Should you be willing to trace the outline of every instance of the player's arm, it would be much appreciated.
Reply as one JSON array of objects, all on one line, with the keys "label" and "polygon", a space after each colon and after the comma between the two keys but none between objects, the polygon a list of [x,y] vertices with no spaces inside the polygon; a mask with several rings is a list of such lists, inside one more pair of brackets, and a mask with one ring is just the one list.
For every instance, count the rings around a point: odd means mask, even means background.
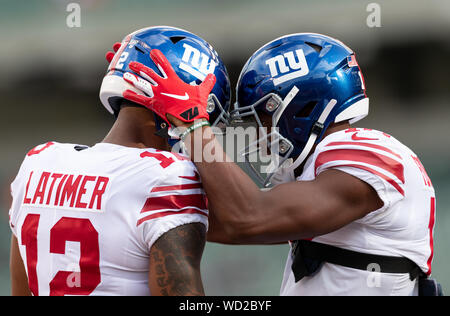
[{"label": "player's arm", "polygon": [[29,288],[27,275],[20,253],[17,238],[12,234],[11,240],[10,259],[10,267],[11,289],[11,294],[14,296],[31,296],[31,292]]},{"label": "player's arm", "polygon": [[[336,170],[323,171],[314,181],[293,182],[277,186],[269,191],[261,191],[248,176],[234,162],[208,162],[204,161],[195,163],[201,176],[204,188],[208,198],[210,213],[210,226],[207,240],[225,243],[271,243],[312,237],[328,233],[338,229],[364,216],[370,212],[382,207],[383,203],[373,188],[361,180],[346,173]],[[222,161],[229,160],[209,127],[204,127],[204,134],[202,138],[189,135],[185,140],[190,152],[194,152],[195,148],[214,147],[215,157],[223,157]]]},{"label": "player's arm", "polygon": [[191,223],[174,228],[163,235],[155,242],[150,251],[149,284],[151,295],[192,296],[199,296],[204,295],[204,291],[200,271],[200,263],[205,243],[206,227],[200,223]]},{"label": "player's arm", "polygon": [[[349,223],[382,206],[382,202],[375,191],[366,183],[354,177],[339,171],[332,170],[323,172],[312,182],[297,182],[281,185],[268,192],[261,192],[249,177],[234,163],[228,158],[209,127],[201,127],[203,133],[202,137],[193,137],[196,133],[188,133],[184,140],[189,153],[200,173],[205,191],[208,197],[210,213],[214,214],[210,220],[209,240],[227,243],[269,243],[311,237],[331,232]],[[147,91],[152,97],[137,94],[128,90],[123,93],[124,98],[143,105],[156,112],[176,126],[185,128],[193,124],[180,114],[187,110],[198,109],[196,119],[207,119],[206,108],[208,95],[214,84],[214,78],[209,76],[198,86],[188,85],[179,78],[166,58],[158,50],[151,50],[151,57],[156,64],[164,70],[166,75],[164,79],[143,65],[130,64],[130,68],[137,73],[144,73],[158,84],[152,92]],[[164,97],[169,94],[181,95],[188,94],[189,98],[185,100]],[[144,91],[149,87],[141,85],[135,80],[126,80],[131,84]],[[210,157],[203,157],[203,152],[212,153],[215,158],[212,162]]]}]

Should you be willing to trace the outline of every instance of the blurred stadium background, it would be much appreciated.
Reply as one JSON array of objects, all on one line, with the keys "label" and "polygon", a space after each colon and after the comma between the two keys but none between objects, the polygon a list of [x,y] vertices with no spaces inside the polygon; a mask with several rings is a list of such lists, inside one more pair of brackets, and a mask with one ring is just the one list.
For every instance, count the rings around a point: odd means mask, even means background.
[{"label": "blurred stadium background", "polygon": [[[437,193],[437,221],[435,231],[435,257],[432,274],[442,282],[444,290],[450,291],[450,275],[447,271],[450,258],[450,91],[448,75],[450,71],[450,0],[349,1],[319,0],[315,1],[297,0],[149,0],[81,0],[75,1],[53,0],[0,0],[0,98],[1,102],[0,131],[0,295],[9,295],[9,251],[10,231],[8,227],[9,185],[15,175],[26,152],[37,144],[51,140],[92,145],[101,140],[113,122],[113,118],[102,107],[98,98],[98,90],[107,65],[104,56],[114,42],[136,29],[152,25],[169,25],[184,28],[203,37],[215,47],[226,64],[234,87],[241,68],[252,53],[266,42],[285,34],[299,32],[317,32],[337,37],[355,50],[366,80],[368,94],[371,99],[371,115],[359,125],[386,131],[407,144],[419,155],[433,182]],[[288,246],[228,246],[208,244],[201,264],[207,295],[278,295]],[[71,1],[81,4],[81,28],[68,28],[66,7]],[[367,27],[367,4],[377,2],[381,8],[381,27]]]}]

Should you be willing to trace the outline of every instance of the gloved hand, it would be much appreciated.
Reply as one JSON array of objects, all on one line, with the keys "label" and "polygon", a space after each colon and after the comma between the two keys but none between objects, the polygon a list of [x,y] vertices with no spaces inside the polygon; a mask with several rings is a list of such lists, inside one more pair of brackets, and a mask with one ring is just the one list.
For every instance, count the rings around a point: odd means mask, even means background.
[{"label": "gloved hand", "polygon": [[[208,120],[209,116],[206,110],[208,97],[216,81],[214,74],[209,74],[200,85],[191,85],[186,83],[180,79],[162,52],[154,48],[150,53],[150,56],[164,76],[162,77],[153,70],[140,63],[134,62],[129,63],[129,67],[135,74],[128,72],[124,74],[123,79],[147,95],[142,95],[130,90],[126,90],[123,94],[124,98],[144,106],[153,111],[157,114],[170,125],[167,115],[170,114],[178,120],[173,120],[178,127],[182,122],[189,123],[202,118]],[[139,74],[142,78],[135,75]]]},{"label": "gloved hand", "polygon": [[283,162],[275,171],[271,177],[270,179],[270,183],[275,186],[281,184],[296,181],[296,178],[294,172],[291,168],[287,168],[293,163],[293,158],[289,158]]},{"label": "gloved hand", "polygon": [[121,46],[121,44],[120,42],[116,42],[113,46],[113,48],[114,52],[108,51],[105,56],[105,57],[108,62],[108,63],[112,63],[111,62],[117,52]]}]

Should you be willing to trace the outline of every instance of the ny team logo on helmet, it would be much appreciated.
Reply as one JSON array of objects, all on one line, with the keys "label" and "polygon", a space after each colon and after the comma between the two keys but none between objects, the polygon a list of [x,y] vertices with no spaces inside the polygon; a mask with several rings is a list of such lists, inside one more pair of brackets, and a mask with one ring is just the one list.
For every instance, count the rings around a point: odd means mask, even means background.
[{"label": "ny team logo on helmet", "polygon": [[[266,187],[278,174],[289,173],[292,180],[294,170],[305,160],[314,145],[321,140],[325,131],[330,124],[345,121],[355,122],[368,115],[368,99],[366,95],[363,77],[352,50],[336,39],[323,35],[311,33],[300,33],[284,36],[268,43],[254,53],[242,69],[236,88],[237,100],[231,119],[242,119],[252,116],[261,128],[261,112],[272,118],[272,130],[252,145],[258,147],[263,143],[268,147],[273,160],[264,178],[252,165],[251,169]],[[253,150],[248,146],[244,151],[244,156],[248,156]]]},{"label": "ny team logo on helmet", "polygon": [[[274,86],[278,85],[285,82],[308,74],[309,70],[304,53],[302,49],[297,49],[295,53],[297,57],[294,56],[294,51],[287,52],[282,55],[278,55],[274,57],[270,58],[266,60],[266,64],[268,65],[273,82]],[[282,76],[278,76],[280,71],[281,75]]]},{"label": "ny team logo on helmet", "polygon": [[216,61],[212,60],[205,54],[201,52],[197,49],[193,47],[188,44],[184,43],[183,45],[184,51],[181,62],[179,64],[179,68],[184,70],[194,76],[198,79],[203,81],[207,75],[214,72],[217,65]]},{"label": "ny team logo on helmet", "polygon": [[[139,62],[161,74],[161,72],[151,59],[149,54],[152,49],[159,49],[170,62],[178,76],[187,83],[194,84],[200,84],[210,72],[216,76],[216,83],[209,97],[207,111],[210,116],[210,121],[214,125],[221,121],[226,121],[231,95],[229,80],[225,65],[211,45],[201,38],[184,30],[167,26],[156,26],[142,29],[129,34],[123,39],[120,47],[111,62],[102,83],[100,91],[100,98],[102,103],[109,112],[116,115],[119,111],[123,92],[129,88],[137,93],[142,93],[123,80],[123,74],[130,70],[128,66],[130,62]],[[157,118],[158,128],[164,126],[162,119]]]}]

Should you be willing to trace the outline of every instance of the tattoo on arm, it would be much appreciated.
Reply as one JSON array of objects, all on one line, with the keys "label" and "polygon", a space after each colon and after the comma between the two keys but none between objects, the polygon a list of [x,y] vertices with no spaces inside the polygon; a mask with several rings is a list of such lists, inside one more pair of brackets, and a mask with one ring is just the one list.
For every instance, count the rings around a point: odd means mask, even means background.
[{"label": "tattoo on arm", "polygon": [[200,223],[193,223],[180,226],[173,229],[161,236],[152,247],[150,254],[149,284],[152,295],[162,295],[193,296],[204,295],[204,291],[200,271],[200,263],[205,244],[206,234],[206,229],[204,225]]}]

